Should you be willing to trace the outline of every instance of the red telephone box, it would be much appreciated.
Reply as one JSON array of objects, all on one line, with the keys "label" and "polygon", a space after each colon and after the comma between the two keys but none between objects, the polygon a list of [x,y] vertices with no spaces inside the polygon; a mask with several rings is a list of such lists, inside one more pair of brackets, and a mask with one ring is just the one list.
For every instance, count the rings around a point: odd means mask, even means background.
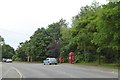
[{"label": "red telephone box", "polygon": [[75,59],[75,54],[72,52],[70,52],[69,55],[69,63],[72,64]]}]

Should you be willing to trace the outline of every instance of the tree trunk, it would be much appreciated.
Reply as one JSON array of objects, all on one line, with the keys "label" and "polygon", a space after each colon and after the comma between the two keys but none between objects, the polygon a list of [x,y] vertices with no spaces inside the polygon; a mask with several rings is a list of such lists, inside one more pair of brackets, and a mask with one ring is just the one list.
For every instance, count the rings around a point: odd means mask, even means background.
[{"label": "tree trunk", "polygon": [[86,51],[86,47],[85,49],[86,44],[84,42],[84,54]]},{"label": "tree trunk", "polygon": [[101,62],[100,53],[98,53],[98,63],[100,66]]},{"label": "tree trunk", "polygon": [[32,62],[32,56],[30,59],[30,62]]},{"label": "tree trunk", "polygon": [[27,60],[29,62],[30,57],[28,55]]},{"label": "tree trunk", "polygon": [[0,60],[2,63],[2,45],[0,43]]}]

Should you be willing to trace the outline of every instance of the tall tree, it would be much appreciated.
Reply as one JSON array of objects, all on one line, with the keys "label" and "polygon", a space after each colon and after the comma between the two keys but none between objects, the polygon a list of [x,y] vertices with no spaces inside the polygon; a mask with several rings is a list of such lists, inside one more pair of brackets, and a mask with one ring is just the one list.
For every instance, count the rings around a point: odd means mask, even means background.
[{"label": "tall tree", "polygon": [[13,49],[10,45],[4,44],[3,43],[2,50],[2,57],[5,58],[11,58],[12,60],[12,58],[15,53],[14,48]]},{"label": "tall tree", "polygon": [[50,38],[51,36],[51,41],[48,47],[48,56],[53,57],[59,58],[58,57],[60,56],[60,52],[61,46],[60,47],[61,39],[62,34],[60,32],[62,27],[67,27],[67,24],[65,20],[64,19],[60,19],[62,20],[58,20],[60,21],[49,25],[47,30],[49,34]]},{"label": "tall tree", "polygon": [[[98,32],[94,33],[94,36],[92,42],[99,46],[97,50],[99,52],[105,50],[107,54],[109,52],[109,55],[112,55],[112,53],[116,55],[116,57],[118,53],[120,50],[120,44],[118,42],[120,39],[120,26],[119,28],[120,24],[120,18],[119,20],[120,14],[120,2],[111,2],[106,5],[103,5],[99,12],[99,16],[97,22],[96,21],[97,25],[97,31]],[[115,58],[113,55],[113,57],[109,56],[109,58],[106,53],[105,57],[108,59],[110,58],[112,60],[108,61],[111,62],[115,61],[112,59]],[[115,54],[116,52],[117,54]]]}]

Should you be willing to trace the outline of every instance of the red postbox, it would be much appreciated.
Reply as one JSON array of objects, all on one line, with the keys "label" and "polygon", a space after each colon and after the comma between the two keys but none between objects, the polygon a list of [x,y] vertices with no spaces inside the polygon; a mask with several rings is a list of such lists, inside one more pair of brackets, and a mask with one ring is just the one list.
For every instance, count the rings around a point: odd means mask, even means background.
[{"label": "red postbox", "polygon": [[69,63],[72,64],[75,59],[75,54],[72,52],[70,52],[69,55]]},{"label": "red postbox", "polygon": [[62,63],[62,57],[60,57],[59,60],[60,63]]}]

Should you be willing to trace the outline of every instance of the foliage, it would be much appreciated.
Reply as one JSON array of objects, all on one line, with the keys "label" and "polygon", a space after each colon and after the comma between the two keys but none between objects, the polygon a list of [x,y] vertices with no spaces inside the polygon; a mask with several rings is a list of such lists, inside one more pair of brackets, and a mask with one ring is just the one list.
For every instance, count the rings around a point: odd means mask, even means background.
[{"label": "foliage", "polygon": [[17,50],[16,49],[16,54],[19,59],[20,57],[22,61],[26,61],[28,59],[28,61],[29,61],[28,57],[29,58],[35,61],[43,61],[43,59],[45,59],[47,57],[54,57],[59,58],[60,52],[60,47],[61,35],[60,31],[62,27],[66,27],[67,26],[67,22],[66,24],[65,20],[62,19],[58,21],[58,22],[50,24],[47,29],[43,28],[38,28],[38,30],[36,30],[34,34],[30,37],[30,40],[25,42],[21,43],[20,44]]},{"label": "foliage", "polygon": [[11,58],[12,60],[12,57],[15,53],[14,49],[9,45],[5,44],[3,44],[2,47],[2,57],[5,58]]},{"label": "foliage", "polygon": [[20,43],[18,48],[17,49],[15,55],[12,57],[16,60],[25,61],[33,61],[31,60],[37,61],[41,61],[47,57],[54,57],[59,58],[60,56],[63,57],[63,62],[68,62],[68,55],[71,51],[75,53],[76,54],[75,58],[76,58],[75,62],[93,62],[97,61],[107,63],[116,63],[119,54],[118,51],[120,51],[120,44],[117,42],[120,41],[120,9],[120,2],[113,2],[115,3],[109,2],[110,3],[103,5],[99,5],[96,1],[89,6],[88,5],[84,7],[81,8],[79,13],[72,18],[72,23],[71,27],[68,27],[68,25],[64,19],[61,19],[57,22],[55,22],[49,25],[48,26],[45,30],[45,28],[38,28],[35,32],[30,38],[30,40]]}]

